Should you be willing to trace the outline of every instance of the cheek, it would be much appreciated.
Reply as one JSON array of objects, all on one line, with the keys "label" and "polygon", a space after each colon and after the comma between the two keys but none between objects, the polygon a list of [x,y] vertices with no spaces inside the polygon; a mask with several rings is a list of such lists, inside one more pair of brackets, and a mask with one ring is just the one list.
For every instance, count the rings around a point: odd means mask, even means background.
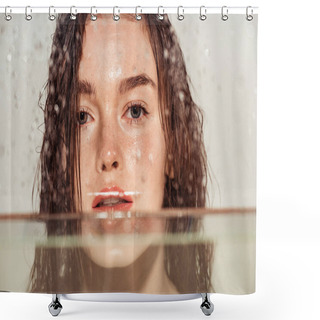
[{"label": "cheek", "polygon": [[164,138],[161,130],[159,134],[154,134],[152,131],[148,134],[143,136],[136,144],[132,151],[132,164],[135,166],[132,168],[133,172],[136,172],[136,180],[138,185],[145,189],[145,191],[150,192],[162,194],[164,187],[165,161],[165,147]]},{"label": "cheek", "polygon": [[165,142],[161,140],[163,139],[157,139],[155,136],[154,139],[155,143],[150,142],[148,146],[145,151],[144,158],[146,163],[146,167],[149,168],[150,173],[153,177],[157,176],[162,177],[164,174],[165,152],[164,143]]},{"label": "cheek", "polygon": [[81,129],[80,146],[80,168],[81,188],[87,193],[91,186],[92,180],[94,169],[94,165],[93,156],[96,152],[96,138],[93,129],[89,127],[84,127]]}]

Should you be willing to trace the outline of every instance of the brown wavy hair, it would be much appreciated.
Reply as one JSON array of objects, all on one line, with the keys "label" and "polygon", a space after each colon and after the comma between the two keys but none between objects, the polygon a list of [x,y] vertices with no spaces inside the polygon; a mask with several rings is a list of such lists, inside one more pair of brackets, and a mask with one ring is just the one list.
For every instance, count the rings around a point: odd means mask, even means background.
[{"label": "brown wavy hair", "polygon": [[[75,201],[81,202],[79,145],[80,135],[77,124],[78,88],[78,71],[82,53],[82,45],[88,14],[78,14],[76,20],[71,20],[69,14],[61,14],[58,18],[53,40],[49,66],[49,74],[46,86],[46,99],[44,109],[44,125],[45,129],[38,168],[37,185],[40,198],[40,207],[39,214],[52,214],[76,212],[79,204]],[[207,161],[203,138],[203,117],[201,109],[193,101],[189,86],[190,82],[182,53],[177,37],[168,17],[164,14],[164,21],[159,21],[156,15],[144,14],[142,19],[148,33],[156,64],[158,81],[160,116],[165,138],[167,169],[163,203],[163,208],[190,208],[205,207],[207,184]],[[203,243],[188,245],[165,245],[165,266],[167,274],[180,293],[197,292],[213,292],[211,281],[211,272],[213,253],[213,244]],[[66,250],[37,248],[34,263],[32,268],[29,287],[32,292],[77,292],[76,284],[69,282],[85,281],[84,276],[93,273],[88,263],[77,266],[79,276],[76,281],[74,270],[64,271],[64,275],[61,279],[61,265],[77,265],[74,261],[85,261],[79,249]],[[170,233],[183,233],[200,231],[203,220],[189,216],[177,218],[168,218],[166,222],[166,231]],[[47,236],[77,234],[80,228],[79,221],[65,221],[60,223],[46,222]]]}]

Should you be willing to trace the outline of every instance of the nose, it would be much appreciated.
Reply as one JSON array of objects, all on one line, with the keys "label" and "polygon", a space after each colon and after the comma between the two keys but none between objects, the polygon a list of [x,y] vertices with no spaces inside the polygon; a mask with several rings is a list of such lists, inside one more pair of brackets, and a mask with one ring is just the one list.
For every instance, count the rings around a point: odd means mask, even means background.
[{"label": "nose", "polygon": [[100,171],[111,171],[112,169],[116,169],[119,167],[119,163],[117,159],[116,160],[117,156],[115,153],[115,152],[108,151],[106,156],[101,159],[103,159],[102,161],[100,166],[99,164]]},{"label": "nose", "polygon": [[99,148],[97,160],[97,169],[98,173],[107,172],[120,168],[122,162],[121,158],[121,154],[120,145],[118,141],[117,135],[117,131],[115,126],[104,126],[100,135]]}]

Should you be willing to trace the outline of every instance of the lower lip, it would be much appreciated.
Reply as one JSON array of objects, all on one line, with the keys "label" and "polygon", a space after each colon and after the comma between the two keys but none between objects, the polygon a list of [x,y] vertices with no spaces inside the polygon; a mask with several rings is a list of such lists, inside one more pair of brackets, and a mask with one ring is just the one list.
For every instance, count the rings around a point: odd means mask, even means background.
[{"label": "lower lip", "polygon": [[131,208],[133,203],[131,202],[127,202],[129,203],[120,203],[116,205],[110,206],[102,206],[93,208],[94,211],[102,212],[109,211],[129,211]]}]

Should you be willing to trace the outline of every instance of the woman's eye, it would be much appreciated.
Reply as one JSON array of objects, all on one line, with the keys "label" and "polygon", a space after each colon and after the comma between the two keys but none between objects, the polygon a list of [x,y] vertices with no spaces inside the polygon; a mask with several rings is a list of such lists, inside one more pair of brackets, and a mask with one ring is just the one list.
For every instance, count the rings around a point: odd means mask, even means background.
[{"label": "woman's eye", "polygon": [[128,109],[126,113],[127,118],[131,119],[132,120],[139,120],[144,116],[148,114],[148,113],[144,107],[142,105],[138,104],[132,104]]},{"label": "woman's eye", "polygon": [[129,108],[130,110],[130,114],[132,118],[136,119],[140,117],[142,112],[142,107],[140,106],[135,106],[137,105],[133,106]]},{"label": "woman's eye", "polygon": [[91,121],[92,117],[91,118],[90,114],[85,111],[81,111],[79,112],[78,113],[78,118],[77,120],[79,125],[83,125],[87,123],[89,121]]}]

